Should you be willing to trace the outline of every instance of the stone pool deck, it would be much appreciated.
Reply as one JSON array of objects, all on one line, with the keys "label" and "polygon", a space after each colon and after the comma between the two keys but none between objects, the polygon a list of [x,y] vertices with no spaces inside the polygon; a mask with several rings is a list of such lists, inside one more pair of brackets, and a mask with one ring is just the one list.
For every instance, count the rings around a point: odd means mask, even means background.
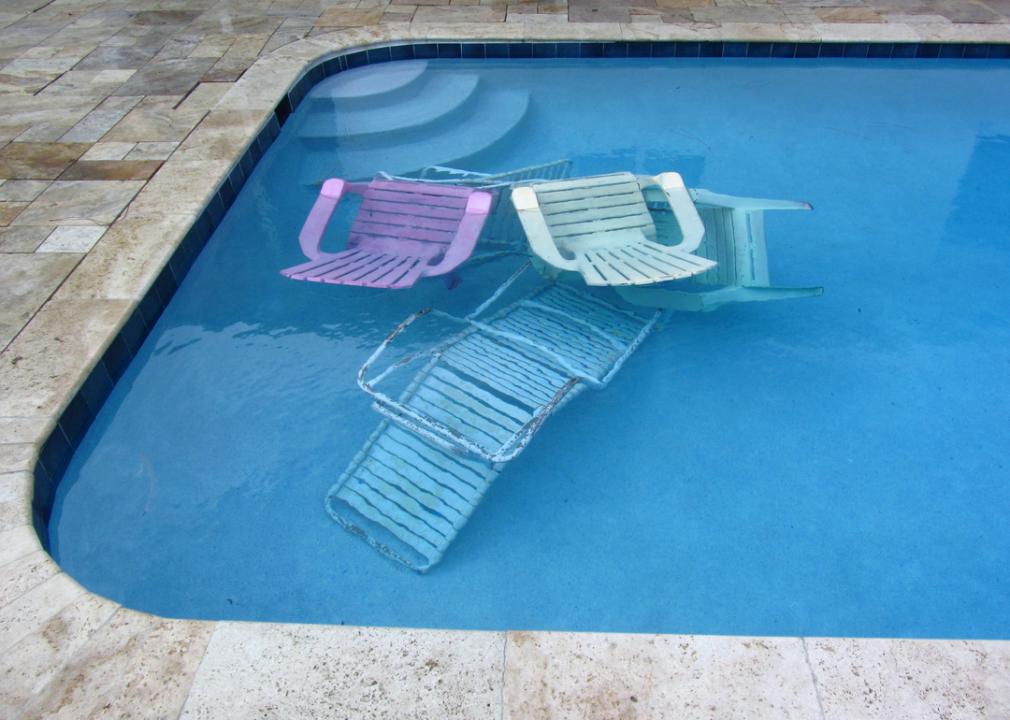
[{"label": "stone pool deck", "polygon": [[31,519],[32,470],[41,444],[79,385],[153,281],[214,189],[308,63],[333,52],[410,40],[669,40],[1010,42],[1010,0],[805,0],[674,0],[501,2],[478,0],[263,0],[85,1],[6,0],[0,6],[0,684],[0,718],[264,718],[317,717],[541,718],[675,717],[680,718],[1010,718],[1010,642],[985,642],[501,632],[462,632],[170,620],[136,612],[89,593],[60,571],[39,544]]}]

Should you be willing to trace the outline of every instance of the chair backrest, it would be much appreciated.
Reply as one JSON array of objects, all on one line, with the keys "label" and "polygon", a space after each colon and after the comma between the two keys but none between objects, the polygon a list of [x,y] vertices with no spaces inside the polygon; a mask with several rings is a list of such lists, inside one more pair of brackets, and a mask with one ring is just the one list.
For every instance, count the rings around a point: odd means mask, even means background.
[{"label": "chair backrest", "polygon": [[417,256],[431,260],[444,253],[454,238],[464,215],[468,199],[474,189],[418,182],[391,180],[374,180],[366,186],[361,205],[350,232],[348,246],[386,253]]},{"label": "chair backrest", "polygon": [[655,227],[636,177],[629,172],[604,175],[537,184],[532,186],[547,225],[557,245],[564,250],[577,250],[580,239],[588,235],[639,228],[648,239],[654,240],[656,236]]}]

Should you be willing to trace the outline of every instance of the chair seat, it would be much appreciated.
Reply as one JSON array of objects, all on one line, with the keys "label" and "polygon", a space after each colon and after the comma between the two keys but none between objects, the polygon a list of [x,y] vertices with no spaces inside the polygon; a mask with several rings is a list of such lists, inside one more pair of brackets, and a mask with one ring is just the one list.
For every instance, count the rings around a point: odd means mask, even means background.
[{"label": "chair seat", "polygon": [[318,257],[305,263],[282,270],[282,274],[293,279],[314,282],[385,288],[407,288],[415,283],[425,268],[427,259],[417,256],[375,252],[359,249],[352,249],[334,253],[323,253]]},{"label": "chair seat", "polygon": [[650,284],[691,277],[710,270],[717,265],[714,261],[647,239],[641,231],[637,229],[595,234],[580,239],[579,246],[571,250],[580,273],[587,284],[592,286]]}]

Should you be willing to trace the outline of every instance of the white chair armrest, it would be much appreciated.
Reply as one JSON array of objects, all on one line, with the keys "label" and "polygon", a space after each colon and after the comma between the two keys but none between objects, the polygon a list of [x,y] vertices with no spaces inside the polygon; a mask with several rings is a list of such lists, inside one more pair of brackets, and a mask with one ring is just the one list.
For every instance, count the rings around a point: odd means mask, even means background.
[{"label": "white chair armrest", "polygon": [[577,270],[577,265],[574,260],[567,260],[560,254],[540,209],[534,190],[530,187],[519,187],[512,190],[511,199],[517,212],[532,251],[547,263],[562,270]]},{"label": "white chair armrest", "polygon": [[685,186],[680,175],[676,171],[659,174],[655,179],[663,191],[678,223],[682,236],[682,242],[675,246],[687,252],[691,252],[698,248],[704,236],[704,225],[699,215],[689,192]]}]

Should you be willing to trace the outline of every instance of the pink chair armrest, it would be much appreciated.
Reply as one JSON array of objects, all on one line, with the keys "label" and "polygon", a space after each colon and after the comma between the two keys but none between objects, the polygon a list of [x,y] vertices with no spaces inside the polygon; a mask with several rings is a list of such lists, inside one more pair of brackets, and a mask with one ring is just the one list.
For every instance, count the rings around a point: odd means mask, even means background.
[{"label": "pink chair armrest", "polygon": [[456,268],[470,257],[487,219],[493,197],[491,193],[483,191],[475,191],[468,198],[464,216],[461,220],[454,237],[441,261],[436,265],[426,267],[422,274],[426,276],[433,276],[447,273]]},{"label": "pink chair armrest", "polygon": [[341,179],[332,178],[325,181],[315,202],[299,234],[299,240],[302,251],[306,258],[311,260],[316,258],[321,254],[319,250],[323,235],[330,218],[341,198],[347,184]]}]

